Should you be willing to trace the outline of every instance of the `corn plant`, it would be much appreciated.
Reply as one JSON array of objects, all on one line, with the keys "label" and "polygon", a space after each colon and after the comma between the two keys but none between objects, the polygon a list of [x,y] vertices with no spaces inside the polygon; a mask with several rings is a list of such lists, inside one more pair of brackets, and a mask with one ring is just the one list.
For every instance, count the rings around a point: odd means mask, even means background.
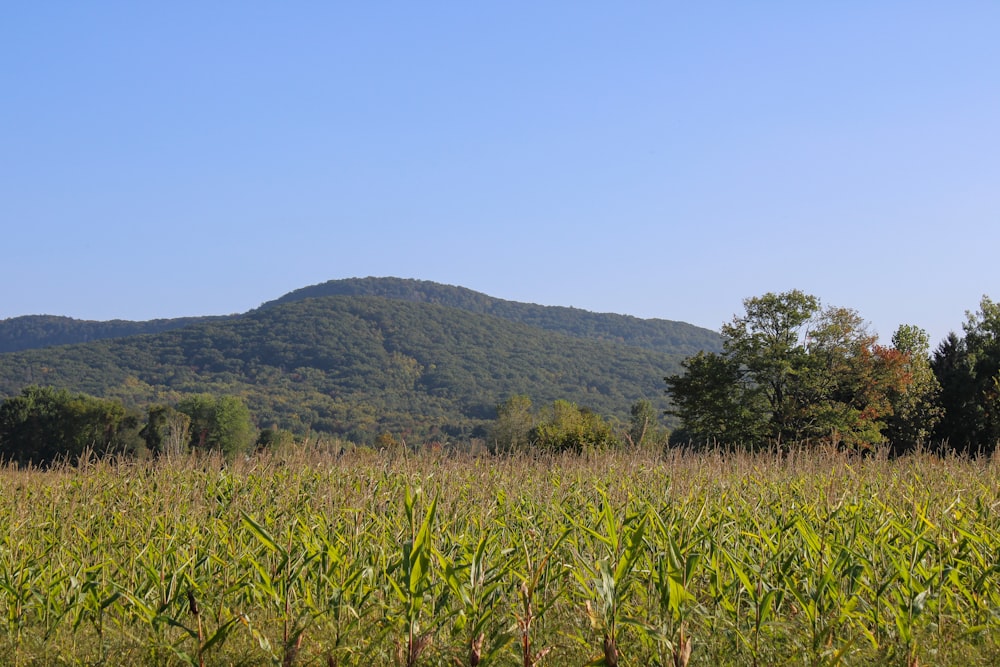
[{"label": "corn plant", "polygon": [[241,520],[265,549],[265,553],[247,554],[246,558],[257,575],[252,591],[252,599],[259,604],[263,603],[276,612],[281,621],[282,633],[281,664],[285,667],[290,667],[295,661],[302,644],[304,634],[313,617],[308,608],[293,609],[293,599],[298,595],[308,568],[316,555],[302,548],[296,541],[301,526],[296,519],[287,527],[281,545],[265,527],[244,512]]},{"label": "corn plant", "polygon": [[[646,549],[644,540],[649,518],[645,513],[627,514],[620,520],[605,491],[599,491],[601,504],[588,503],[585,522],[568,515],[567,520],[576,529],[570,540],[574,561],[581,566],[573,569],[573,573],[586,598],[585,603],[591,626],[602,634],[602,656],[591,662],[609,667],[618,667],[620,631],[625,624],[644,627],[642,620],[627,616],[630,589],[635,582],[635,568]],[[602,556],[594,560],[595,550]]]},{"label": "corn plant", "polygon": [[370,664],[430,665],[670,665],[956,665],[986,667],[1000,663],[1000,463],[922,456],[862,459],[829,452],[789,450],[784,456],[723,452],[511,458],[336,456],[298,450],[231,462],[206,456],[150,462],[96,461],[44,471],[0,467],[0,651],[4,664],[212,665],[217,664],[327,665]]},{"label": "corn plant", "polygon": [[455,630],[464,633],[468,667],[491,664],[513,638],[510,632],[497,628],[495,615],[502,602],[510,567],[509,556],[513,553],[512,549],[498,551],[496,533],[479,530],[482,535],[477,541],[452,538],[454,555],[437,552],[437,558],[447,586],[459,606],[456,616]]},{"label": "corn plant", "polygon": [[404,504],[409,534],[402,544],[400,559],[390,568],[388,580],[402,609],[398,614],[399,621],[403,628],[403,639],[397,646],[397,662],[408,667],[416,667],[421,655],[430,645],[433,639],[433,631],[421,631],[420,620],[426,596],[432,589],[431,573],[432,549],[431,538],[437,504],[437,495],[431,502],[422,521],[415,514],[414,508],[417,496],[407,485]]},{"label": "corn plant", "polygon": [[535,632],[539,623],[558,600],[561,584],[557,582],[555,591],[548,589],[552,565],[551,560],[561,544],[570,534],[570,529],[566,528],[538,557],[533,557],[533,551],[526,535],[522,537],[523,559],[519,559],[518,568],[512,568],[513,574],[520,583],[518,589],[518,604],[514,613],[518,635],[518,647],[522,667],[535,667],[553,650],[554,646],[537,647]]}]

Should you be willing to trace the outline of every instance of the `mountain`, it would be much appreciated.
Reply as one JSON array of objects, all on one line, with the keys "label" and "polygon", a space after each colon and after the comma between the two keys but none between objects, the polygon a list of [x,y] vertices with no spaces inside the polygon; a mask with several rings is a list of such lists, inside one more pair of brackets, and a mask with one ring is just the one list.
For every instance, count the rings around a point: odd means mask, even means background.
[{"label": "mountain", "polygon": [[576,337],[618,342],[675,355],[690,356],[702,350],[720,351],[721,339],[717,332],[682,322],[659,319],[644,319],[623,315],[591,312],[569,307],[546,306],[502,300],[465,288],[411,279],[369,277],[331,281],[293,291],[278,299],[264,304],[263,308],[313,297],[332,296],[377,296],[419,303],[430,303],[459,308],[474,313],[489,315]]},{"label": "mountain", "polygon": [[[527,394],[538,405],[565,398],[605,415],[627,418],[630,405],[642,397],[662,404],[664,375],[679,371],[679,361],[698,349],[718,349],[718,334],[686,324],[503,301],[460,288],[400,279],[363,279],[326,283],[292,293],[240,316],[159,321],[160,331],[140,328],[131,336],[127,326],[94,327],[69,324],[66,329],[93,336],[106,332],[119,337],[0,354],[0,396],[10,396],[29,384],[54,385],[99,396],[118,398],[131,405],[172,402],[193,391],[244,396],[260,425],[338,434],[363,442],[384,429],[403,435],[473,437],[495,416],[494,406],[513,394]],[[57,340],[50,334],[18,340],[40,344]],[[9,320],[0,323],[0,334],[5,333]]]},{"label": "mountain", "polygon": [[[642,319],[625,315],[591,312],[575,308],[547,306],[502,300],[466,288],[413,279],[369,277],[335,280],[293,291],[260,307],[264,309],[305,299],[327,296],[377,296],[411,302],[443,305],[481,314],[486,314],[572,336],[617,342],[671,354],[693,355],[701,350],[719,351],[722,341],[716,332],[682,322],[657,319]],[[169,331],[194,324],[238,318],[242,315],[161,319],[140,322],[117,320],[99,322],[47,315],[33,315],[0,320],[0,353],[17,351]]]},{"label": "mountain", "polygon": [[130,336],[134,335],[167,331],[197,323],[228,318],[224,317],[192,317],[169,319],[158,319],[140,322],[122,320],[100,321],[79,320],[67,317],[47,315],[30,315],[0,320],[0,354],[10,352]]}]

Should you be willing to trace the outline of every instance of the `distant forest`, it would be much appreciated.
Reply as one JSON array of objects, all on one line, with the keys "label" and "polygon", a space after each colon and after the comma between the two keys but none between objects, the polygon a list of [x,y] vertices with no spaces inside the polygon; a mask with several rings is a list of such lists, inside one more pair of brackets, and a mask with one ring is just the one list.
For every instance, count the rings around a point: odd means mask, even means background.
[{"label": "distant forest", "polygon": [[673,438],[690,443],[742,443],[749,447],[820,441],[862,450],[887,444],[898,454],[920,446],[961,453],[992,453],[1000,440],[1000,306],[984,295],[977,313],[969,313],[962,336],[952,333],[931,353],[927,333],[914,325],[901,325],[893,335],[891,346],[881,345],[855,310],[841,307],[822,308],[817,297],[795,290],[780,294],[770,293],[744,300],[745,314],[722,326],[723,352],[701,352],[683,361],[684,372],[666,377],[672,412],[682,423]]},{"label": "distant forest", "polygon": [[[648,447],[674,443],[704,445],[723,443],[751,448],[820,441],[862,450],[887,444],[899,452],[923,445],[964,452],[992,451],[1000,437],[1000,307],[984,296],[977,313],[970,313],[961,336],[953,333],[932,352],[925,332],[910,324],[899,327],[890,345],[880,345],[854,310],[821,307],[818,298],[796,291],[746,299],[746,314],[722,326],[721,334],[682,323],[504,301],[461,288],[414,280],[369,278],[329,282],[299,290],[242,315],[147,322],[85,322],[49,316],[32,316],[0,321],[0,400],[0,453],[9,458],[26,449],[12,444],[27,433],[36,439],[27,449],[41,451],[45,432],[74,452],[97,446],[108,451],[155,453],[200,448],[234,451],[323,436],[358,445],[385,448],[431,443],[445,447],[479,442],[485,449]],[[45,423],[43,413],[62,416]]]},{"label": "distant forest", "polygon": [[97,323],[39,316],[0,321],[0,340],[8,351],[0,355],[0,397],[13,397],[28,386],[48,386],[121,402],[130,409],[177,404],[190,395],[234,396],[246,403],[259,427],[305,434],[330,434],[369,444],[385,431],[407,440],[484,438],[500,404],[513,396],[529,396],[538,407],[562,400],[624,423],[636,401],[649,400],[660,413],[666,405],[661,378],[680,369],[680,361],[699,350],[721,350],[718,333],[683,323],[503,301],[470,290],[414,280],[369,278],[331,282],[298,291],[239,316],[135,323]]}]

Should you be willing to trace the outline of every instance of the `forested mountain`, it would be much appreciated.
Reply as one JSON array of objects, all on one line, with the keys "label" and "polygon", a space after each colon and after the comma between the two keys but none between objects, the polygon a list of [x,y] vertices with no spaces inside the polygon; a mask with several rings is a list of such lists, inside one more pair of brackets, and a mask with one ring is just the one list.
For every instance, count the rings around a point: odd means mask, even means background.
[{"label": "forested mountain", "polygon": [[78,343],[150,333],[158,333],[197,323],[228,318],[222,317],[194,317],[167,319],[158,319],[140,322],[123,320],[99,321],[80,320],[67,317],[47,315],[30,315],[0,320],[0,353]]},{"label": "forested mountain", "polygon": [[[330,281],[296,290],[262,305],[261,309],[320,296],[378,296],[412,302],[444,305],[480,314],[486,314],[577,337],[614,341],[676,355],[692,355],[701,350],[717,351],[721,349],[721,339],[717,332],[681,322],[658,319],[645,319],[609,313],[595,313],[575,308],[546,306],[502,300],[465,288],[411,279],[370,277]],[[161,319],[139,322],[116,320],[101,322],[46,315],[32,315],[0,320],[0,353],[86,342],[173,330],[197,323],[236,318],[242,315]]]},{"label": "forested mountain", "polygon": [[610,313],[597,313],[569,307],[546,306],[502,300],[466,288],[410,279],[370,277],[329,281],[294,291],[274,301],[265,303],[262,308],[312,297],[329,296],[377,296],[414,302],[438,304],[462,309],[475,313],[491,315],[571,336],[618,342],[675,355],[692,355],[702,350],[721,351],[721,338],[717,332],[682,322],[658,319],[645,319]]},{"label": "forested mountain", "polygon": [[236,395],[245,398],[260,425],[341,434],[363,442],[384,429],[402,434],[472,436],[495,415],[495,405],[513,394],[526,394],[538,405],[563,398],[611,417],[626,418],[631,404],[644,397],[662,403],[664,375],[677,372],[699,333],[717,349],[717,335],[688,325],[690,338],[675,351],[653,349],[672,339],[667,321],[662,331],[648,321],[563,308],[554,309],[500,301],[466,290],[415,281],[367,280],[327,283],[326,287],[377,290],[396,296],[313,296],[305,289],[238,317],[205,319],[157,333],[0,354],[0,397],[13,395],[29,384],[51,385],[122,400],[131,406],[174,402],[197,391]]}]

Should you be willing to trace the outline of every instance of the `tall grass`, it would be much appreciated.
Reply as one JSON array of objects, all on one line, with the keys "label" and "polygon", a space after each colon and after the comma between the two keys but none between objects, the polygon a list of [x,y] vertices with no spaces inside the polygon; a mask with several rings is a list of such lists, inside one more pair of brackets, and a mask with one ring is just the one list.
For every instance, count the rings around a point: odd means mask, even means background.
[{"label": "tall grass", "polygon": [[894,460],[804,449],[778,454],[671,452],[663,456],[629,453],[504,459],[430,455],[395,457],[359,453],[344,457],[295,449],[234,462],[207,456],[156,462],[94,461],[47,471],[0,469],[0,660],[3,664],[482,665],[1000,665],[1000,466],[994,461],[914,455]]}]

